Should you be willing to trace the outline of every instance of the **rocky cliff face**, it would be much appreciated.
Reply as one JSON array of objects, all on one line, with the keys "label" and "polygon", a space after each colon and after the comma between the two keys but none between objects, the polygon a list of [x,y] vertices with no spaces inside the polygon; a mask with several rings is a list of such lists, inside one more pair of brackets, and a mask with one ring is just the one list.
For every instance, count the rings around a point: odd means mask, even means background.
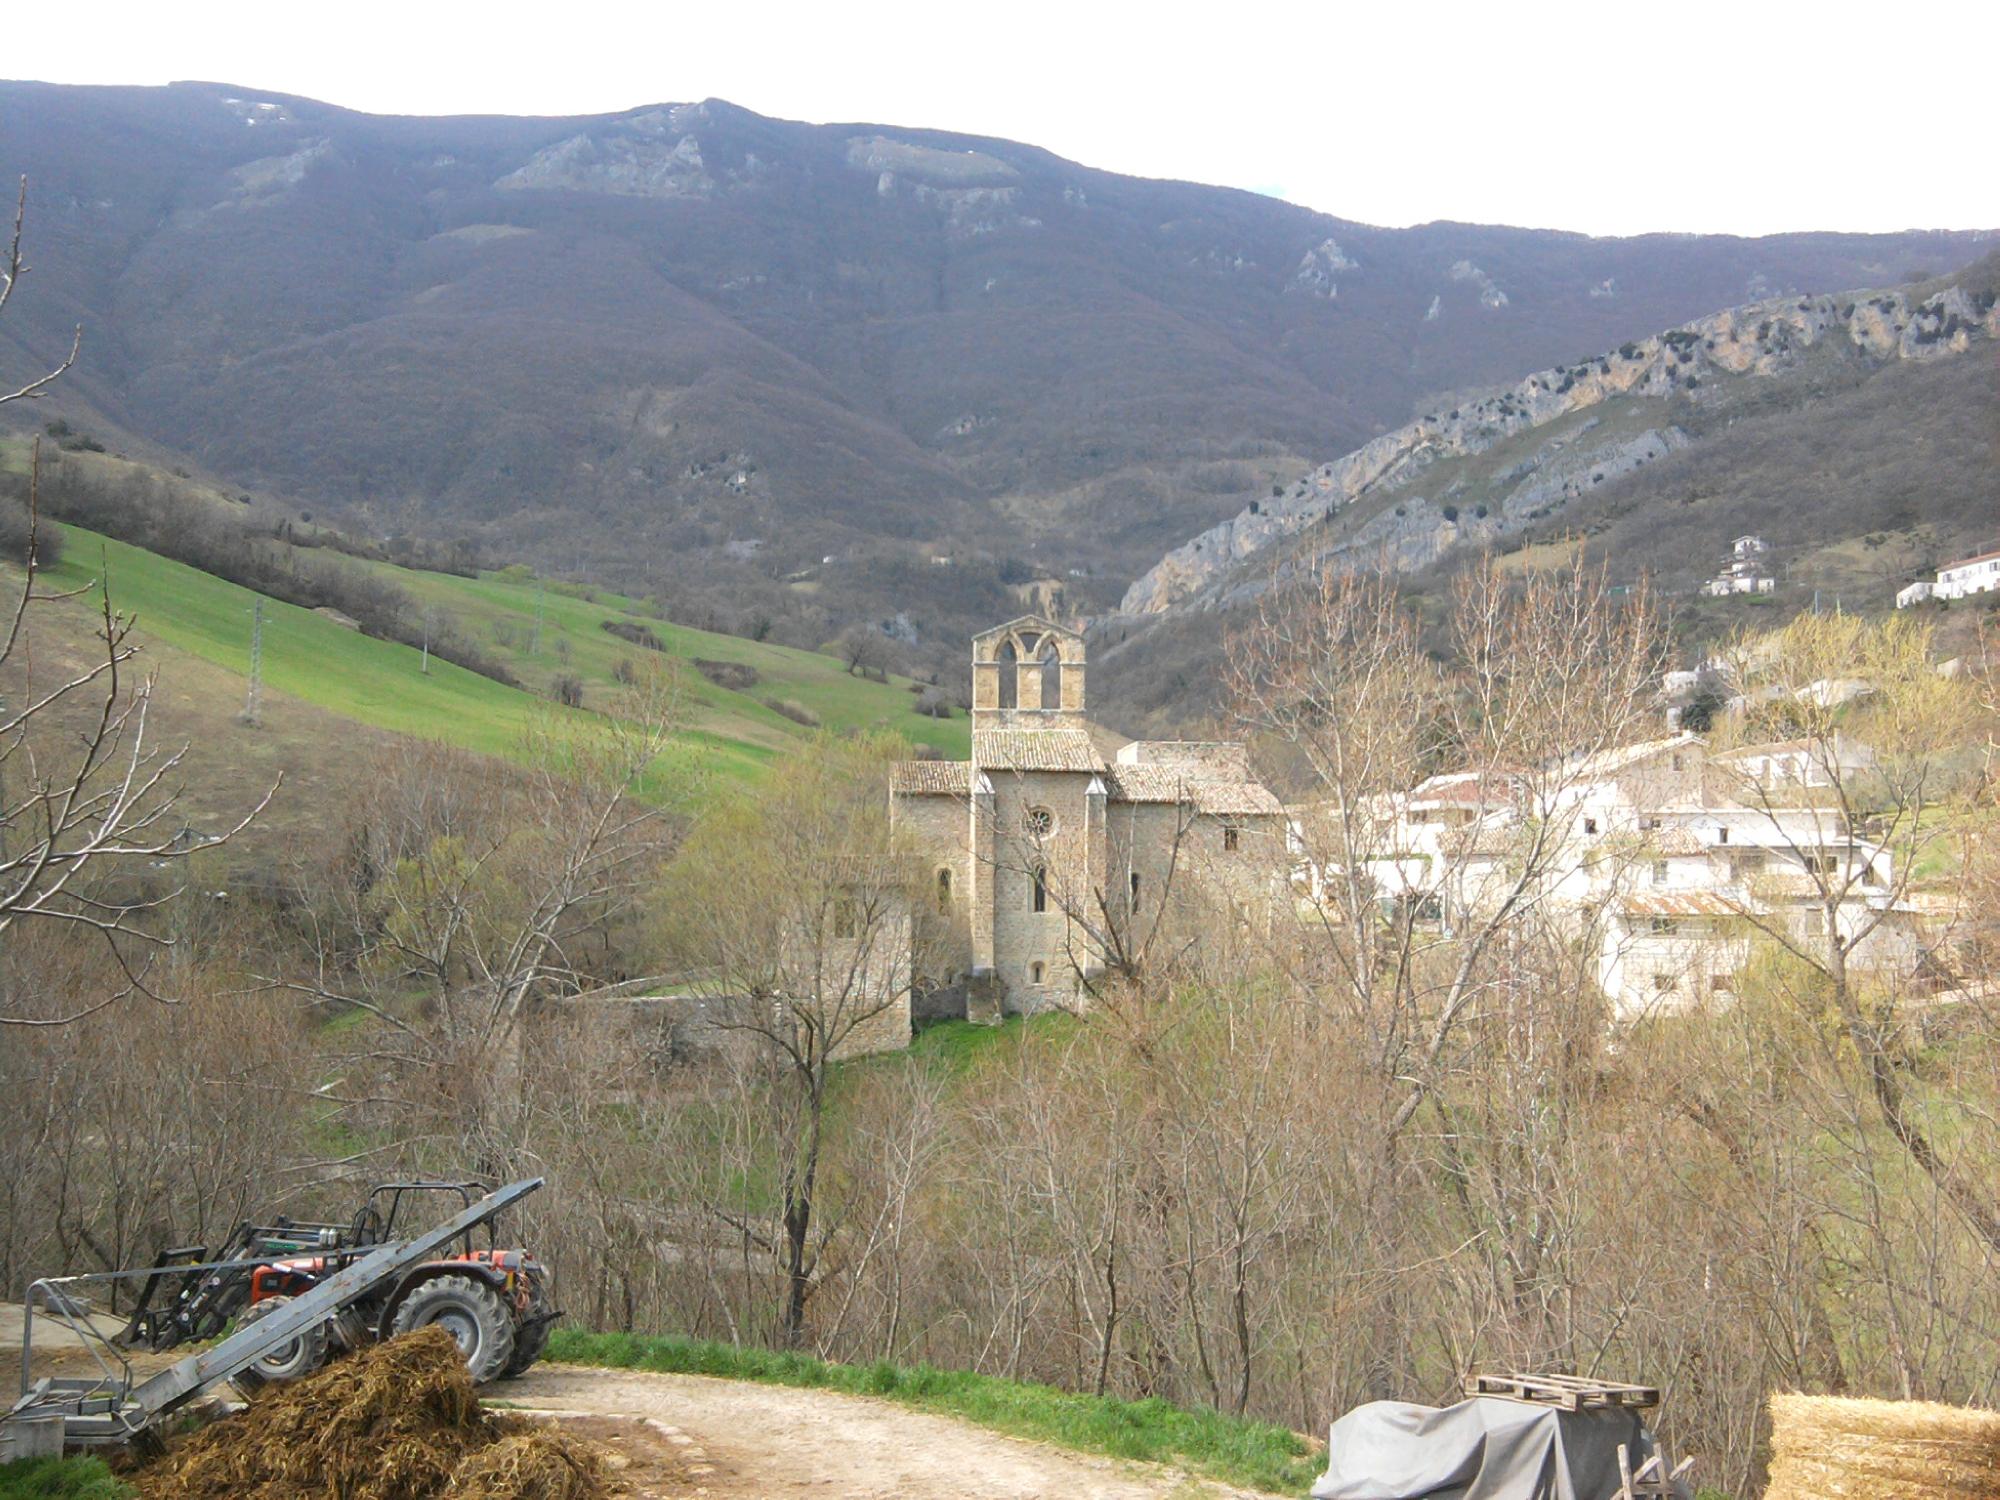
[{"label": "rocky cliff face", "polygon": [[1686,434],[1665,419],[1665,398],[1680,395],[1699,406],[1730,381],[1774,377],[1798,367],[1829,339],[1870,360],[1932,360],[1964,353],[1976,338],[2000,337],[2000,305],[1991,293],[1953,285],[1918,297],[1905,289],[1863,294],[1776,299],[1722,311],[1576,364],[1538,372],[1494,395],[1428,414],[1322,466],[1281,495],[1251,500],[1240,512],[1176,548],[1130,586],[1120,605],[1122,615],[1150,615],[1223,601],[1229,577],[1244,561],[1366,499],[1409,488],[1441,461],[1481,453],[1621,396],[1660,400],[1662,421],[1637,432],[1594,434],[1595,420],[1567,424],[1506,469],[1504,497],[1468,516],[1428,498],[1382,511],[1339,541],[1337,550],[1395,569],[1424,566],[1460,540],[1501,532],[1687,443]]}]

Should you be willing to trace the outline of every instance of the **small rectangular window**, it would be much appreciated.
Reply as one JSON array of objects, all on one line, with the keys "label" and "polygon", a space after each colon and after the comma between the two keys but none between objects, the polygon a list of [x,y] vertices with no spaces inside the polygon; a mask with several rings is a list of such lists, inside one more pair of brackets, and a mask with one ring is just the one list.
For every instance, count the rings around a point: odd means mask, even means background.
[{"label": "small rectangular window", "polygon": [[1225,851],[1230,852],[1236,851],[1239,846],[1239,828],[1233,824],[1225,824],[1222,831],[1223,847]]},{"label": "small rectangular window", "polygon": [[1675,977],[1671,972],[1661,971],[1653,974],[1653,987],[1656,992],[1669,992],[1675,988]]},{"label": "small rectangular window", "polygon": [[1037,913],[1045,912],[1047,908],[1047,880],[1045,867],[1037,866],[1033,872],[1032,899],[1032,910]]},{"label": "small rectangular window", "polygon": [[1588,835],[1594,835],[1598,833],[1599,829],[1597,819],[1593,817],[1588,817],[1584,819],[1584,832]]},{"label": "small rectangular window", "polygon": [[1718,843],[1725,845],[1729,843],[1730,831],[1727,826],[1718,827]]},{"label": "small rectangular window", "polygon": [[1652,869],[1652,882],[1657,885],[1664,885],[1668,883],[1670,878],[1669,862],[1662,860],[1653,862]]}]

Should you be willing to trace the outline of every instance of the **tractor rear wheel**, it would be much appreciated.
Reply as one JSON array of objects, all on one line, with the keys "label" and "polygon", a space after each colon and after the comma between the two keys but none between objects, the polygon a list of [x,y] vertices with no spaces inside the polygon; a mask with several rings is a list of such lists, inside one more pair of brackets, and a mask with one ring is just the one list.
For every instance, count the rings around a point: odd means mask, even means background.
[{"label": "tractor rear wheel", "polygon": [[515,1378],[522,1374],[540,1358],[549,1340],[556,1314],[543,1277],[539,1275],[532,1275],[529,1282],[528,1304],[517,1323],[515,1350],[504,1373],[507,1378]]},{"label": "tractor rear wheel", "polygon": [[391,1332],[401,1334],[434,1324],[445,1327],[460,1346],[475,1384],[484,1384],[505,1374],[516,1348],[516,1328],[512,1313],[501,1294],[487,1283],[467,1276],[440,1275],[422,1282],[405,1297],[394,1313]]},{"label": "tractor rear wheel", "polygon": [[[312,1373],[325,1365],[329,1350],[329,1324],[323,1321],[269,1351],[252,1364],[231,1377],[231,1382],[240,1393],[248,1397],[267,1384],[286,1383]],[[292,1297],[280,1295],[265,1299],[249,1308],[238,1322],[239,1329],[276,1315],[292,1302]]]}]

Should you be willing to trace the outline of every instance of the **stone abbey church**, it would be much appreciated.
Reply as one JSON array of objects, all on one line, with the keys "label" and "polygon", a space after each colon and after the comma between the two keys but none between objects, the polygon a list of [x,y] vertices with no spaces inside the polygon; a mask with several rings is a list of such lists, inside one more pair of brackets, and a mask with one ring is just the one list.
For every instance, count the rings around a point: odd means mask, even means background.
[{"label": "stone abbey church", "polygon": [[1039,616],[1025,616],[982,633],[973,642],[972,756],[967,762],[911,761],[896,766],[891,787],[895,819],[931,866],[937,908],[944,916],[972,1020],[1084,1002],[1090,981],[1138,943],[1168,905],[1197,899],[1242,911],[1268,901],[1282,878],[1286,821],[1281,803],[1250,771],[1246,746],[1229,742],[1128,741],[1086,719],[1086,648],[1080,635]]}]

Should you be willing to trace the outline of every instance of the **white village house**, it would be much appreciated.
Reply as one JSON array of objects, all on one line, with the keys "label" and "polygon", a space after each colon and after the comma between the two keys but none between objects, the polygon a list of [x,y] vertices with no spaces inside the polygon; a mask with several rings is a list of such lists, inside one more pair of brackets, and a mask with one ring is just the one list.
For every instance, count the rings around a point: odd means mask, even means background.
[{"label": "white village house", "polygon": [[1896,608],[1906,608],[1929,599],[1956,599],[2000,589],[2000,551],[1988,551],[1941,566],[1935,581],[1921,580],[1909,584],[1896,595]]},{"label": "white village house", "polygon": [[[1759,932],[1807,935],[1825,919],[1824,892],[1830,884],[1838,894],[1836,924],[1846,937],[1873,925],[1851,960],[1864,969],[1912,970],[1923,956],[1922,914],[1895,896],[1888,853],[1847,822],[1823,792],[1832,780],[1822,749],[1799,741],[1712,753],[1700,735],[1686,733],[1613,750],[1567,765],[1556,778],[1459,773],[1433,777],[1405,795],[1378,799],[1360,814],[1366,883],[1386,910],[1449,927],[1476,915],[1510,888],[1509,862],[1535,822],[1554,832],[1537,898],[1591,945],[1598,985],[1624,1019],[1732,993]],[[1340,871],[1307,863],[1296,874],[1303,900],[1320,900]],[[1865,748],[1842,742],[1832,750],[1848,770],[1868,763]]]},{"label": "white village house", "polygon": [[1736,594],[1769,594],[1775,589],[1775,578],[1765,571],[1769,565],[1765,558],[1771,548],[1766,540],[1752,534],[1733,539],[1730,556],[1718,574],[1702,585],[1701,593],[1711,596],[1726,596]]}]

